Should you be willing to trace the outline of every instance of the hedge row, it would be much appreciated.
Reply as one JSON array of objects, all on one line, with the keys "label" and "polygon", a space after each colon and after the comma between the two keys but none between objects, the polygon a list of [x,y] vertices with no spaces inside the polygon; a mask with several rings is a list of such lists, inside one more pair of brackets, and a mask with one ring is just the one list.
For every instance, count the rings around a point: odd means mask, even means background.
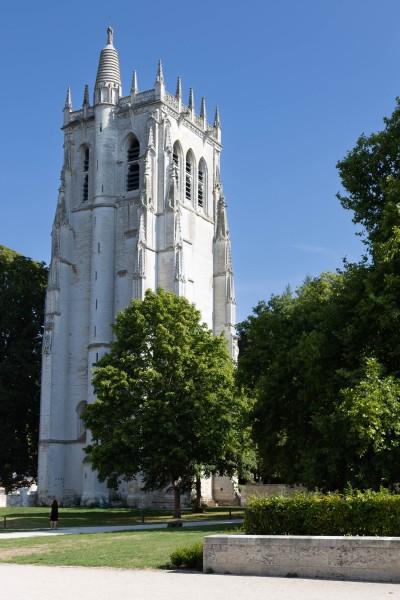
[{"label": "hedge row", "polygon": [[248,499],[244,523],[244,530],[246,534],[259,535],[292,535],[387,536],[391,537],[400,536],[400,495],[392,495],[385,490],[378,492],[353,492],[349,494],[308,495],[298,494],[293,497],[274,496],[269,498],[263,497],[252,497]]}]

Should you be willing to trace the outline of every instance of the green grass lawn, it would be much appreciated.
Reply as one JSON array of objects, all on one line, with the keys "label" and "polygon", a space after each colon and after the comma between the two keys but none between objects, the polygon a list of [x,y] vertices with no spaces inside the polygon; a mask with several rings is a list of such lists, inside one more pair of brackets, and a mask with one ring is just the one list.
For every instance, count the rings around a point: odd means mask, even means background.
[{"label": "green grass lawn", "polygon": [[[142,510],[123,508],[112,508],[106,509],[81,507],[75,508],[61,508],[59,512],[59,527],[95,526],[100,525],[130,525],[142,523]],[[33,529],[44,529],[49,527],[49,521],[50,507],[33,507],[31,508],[0,508],[0,531],[4,530],[4,516],[6,520],[6,531],[10,530]],[[221,520],[230,518],[229,508],[208,508],[202,513],[194,513],[190,510],[182,511],[182,521],[188,521]],[[148,510],[144,511],[145,523],[167,522],[173,519],[172,512],[165,510]],[[244,510],[239,507],[231,509],[231,518],[243,518]]]},{"label": "green grass lawn", "polygon": [[170,554],[175,549],[190,546],[197,542],[202,541],[205,535],[241,533],[239,527],[227,526],[198,526],[193,528],[171,529],[94,534],[85,534],[62,536],[0,540],[0,563],[10,563],[60,566],[106,567],[134,569],[159,568],[164,568],[168,566]]}]

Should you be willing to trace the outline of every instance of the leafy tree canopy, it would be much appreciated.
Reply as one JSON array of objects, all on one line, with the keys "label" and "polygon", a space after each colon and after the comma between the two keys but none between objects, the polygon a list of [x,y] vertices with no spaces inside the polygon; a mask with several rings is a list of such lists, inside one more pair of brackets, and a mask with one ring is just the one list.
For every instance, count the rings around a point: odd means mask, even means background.
[{"label": "leafy tree canopy", "polygon": [[253,414],[253,430],[262,461],[265,477],[327,489],[343,489],[348,483],[360,487],[375,487],[400,481],[400,431],[397,424],[400,411],[400,203],[400,104],[398,100],[393,116],[385,120],[385,130],[367,137],[362,135],[355,146],[338,165],[344,189],[338,196],[343,206],[353,211],[353,221],[361,226],[368,253],[358,264],[345,263],[342,272],[323,274],[313,279],[308,278],[293,296],[289,291],[260,303],[251,316],[239,326],[240,341],[239,380],[255,393],[256,401]]},{"label": "leafy tree canopy", "polygon": [[102,357],[94,370],[93,384],[97,400],[86,408],[84,418],[87,427],[91,430],[93,441],[86,449],[94,468],[98,470],[100,480],[107,480],[110,486],[116,486],[119,478],[134,479],[140,471],[145,490],[173,488],[175,501],[175,516],[180,516],[180,494],[191,487],[201,468],[209,473],[221,471],[230,472],[238,465],[239,445],[238,426],[244,410],[244,402],[234,394],[234,367],[227,352],[225,339],[221,336],[215,338],[205,324],[201,324],[199,311],[184,298],[159,290],[155,293],[148,290],[143,301],[134,300],[125,311],[118,314],[113,328],[115,339],[110,352]]},{"label": "leafy tree canopy", "polygon": [[40,394],[41,352],[42,329],[44,316],[45,289],[47,280],[47,269],[43,263],[38,263],[4,247],[0,246],[0,375],[0,484],[9,490],[26,477],[36,477]]}]

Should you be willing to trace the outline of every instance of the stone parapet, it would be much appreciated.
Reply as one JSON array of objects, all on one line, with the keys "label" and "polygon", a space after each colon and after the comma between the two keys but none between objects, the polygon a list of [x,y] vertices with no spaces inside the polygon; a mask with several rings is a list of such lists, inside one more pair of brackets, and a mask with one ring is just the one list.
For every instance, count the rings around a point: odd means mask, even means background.
[{"label": "stone parapet", "polygon": [[331,579],[373,581],[400,583],[400,537],[392,537],[289,536],[218,535],[204,538],[204,571],[242,575],[326,578]]}]

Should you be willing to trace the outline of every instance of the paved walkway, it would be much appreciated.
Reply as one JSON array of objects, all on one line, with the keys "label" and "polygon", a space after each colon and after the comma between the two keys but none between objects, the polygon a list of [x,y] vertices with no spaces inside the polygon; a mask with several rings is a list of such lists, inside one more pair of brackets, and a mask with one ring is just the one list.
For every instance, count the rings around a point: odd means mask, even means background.
[{"label": "paved walkway", "polygon": [[[132,531],[139,530],[160,529],[167,528],[167,523],[145,524],[136,525],[116,525],[88,527],[69,527],[63,528],[61,527],[56,530],[46,529],[48,530],[27,530],[14,532],[12,531],[2,531],[0,534],[0,539],[24,538],[29,537],[38,537],[60,535],[84,534],[103,533],[118,531]],[[214,525],[241,525],[244,519],[233,519],[231,520],[214,520],[206,521],[184,522],[182,527],[190,527]]]},{"label": "paved walkway", "polygon": [[[133,570],[102,568],[64,567],[53,567],[26,565],[0,564],[0,584],[2,595],[17,600],[76,600],[80,598],[87,600],[112,600],[117,597],[139,598],[145,600],[202,600],[206,598],[224,600],[326,600],[400,600],[400,588],[398,584],[322,580],[314,579],[292,579],[268,577],[208,574],[184,572],[149,570]],[[142,524],[144,525],[62,528],[55,530],[43,530],[0,533],[0,539],[62,535],[166,528],[167,524]],[[184,527],[190,526],[240,524],[241,519],[225,521],[184,522]]]},{"label": "paved walkway", "polygon": [[0,564],[0,582],[2,597],[14,600],[75,600],[112,600],[116,598],[130,598],[144,600],[215,600],[400,600],[400,585],[388,584],[332,581],[324,580],[276,578],[268,577],[254,577],[146,570],[139,571],[95,568],[61,567],[50,567]]}]

